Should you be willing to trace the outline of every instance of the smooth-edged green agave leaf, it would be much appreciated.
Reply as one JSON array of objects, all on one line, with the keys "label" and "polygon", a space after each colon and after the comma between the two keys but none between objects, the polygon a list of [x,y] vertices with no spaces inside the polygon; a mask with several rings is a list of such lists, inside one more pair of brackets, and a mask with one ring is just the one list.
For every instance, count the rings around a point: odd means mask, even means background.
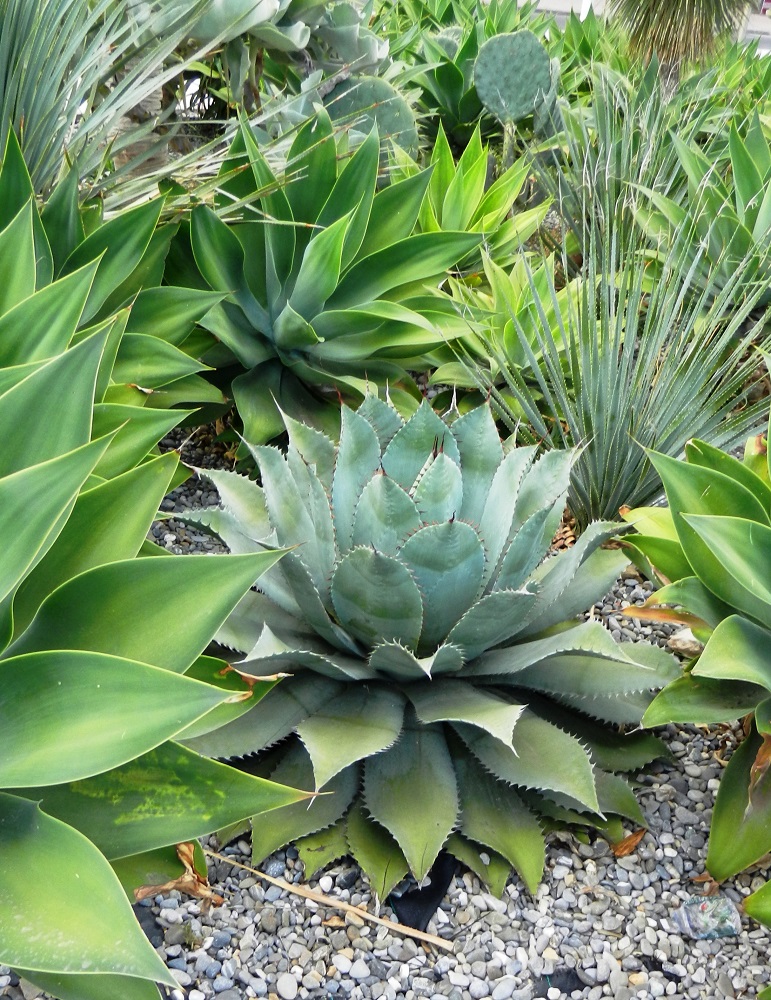
[{"label": "smooth-edged green agave leaf", "polygon": [[537,790],[547,789],[568,795],[595,812],[599,812],[594,783],[592,765],[588,754],[576,739],[552,724],[528,711],[524,711],[518,721],[513,734],[513,751],[498,740],[479,730],[462,723],[455,723],[454,727],[472,752],[487,770],[507,783]]},{"label": "smooth-edged green agave leaf", "polygon": [[398,742],[383,753],[367,758],[364,765],[364,796],[366,806],[373,818],[388,830],[400,846],[416,879],[421,882],[433,864],[447,837],[456,824],[459,802],[453,762],[440,726],[405,726]]},{"label": "smooth-edged green agave leaf", "polygon": [[[703,559],[700,551],[695,564],[693,554],[685,544],[686,553],[698,576],[720,599],[771,628],[771,584],[768,580],[767,568],[771,557],[771,526],[739,516],[716,516],[683,514],[682,518],[698,539],[704,550],[709,552],[708,562]],[[714,563],[708,576],[703,572]]]},{"label": "smooth-edged green agave leaf", "polygon": [[732,721],[753,711],[765,695],[766,689],[755,684],[732,680],[720,680],[705,676],[694,676],[693,672],[689,672],[668,685],[655,696],[642,718],[642,726],[651,727],[677,722],[682,723],[711,724]]},{"label": "smooth-edged green agave leaf", "polygon": [[324,829],[297,839],[295,843],[300,859],[303,864],[306,878],[310,879],[331,863],[349,854],[349,848],[346,836],[345,820],[343,819]]},{"label": "smooth-edged green agave leaf", "polygon": [[310,321],[320,311],[339,283],[342,263],[343,247],[349,232],[354,213],[349,213],[321,230],[317,230],[306,247],[293,289],[289,299],[289,305],[301,316]]},{"label": "smooth-edged green agave leaf", "polygon": [[175,981],[149,944],[136,921],[118,879],[103,856],[81,833],[42,811],[37,803],[0,791],[0,883],[3,888],[3,905],[0,909],[0,961],[18,967],[53,973],[104,973],[129,975],[174,985]]},{"label": "smooth-edged green agave leaf", "polygon": [[223,299],[222,293],[205,291],[193,288],[164,285],[142,289],[133,302],[125,333],[150,334],[168,344],[181,347],[191,332],[195,323]]},{"label": "smooth-edged green agave leaf", "polygon": [[353,546],[371,545],[375,550],[389,556],[395,555],[400,545],[421,526],[421,518],[415,503],[401,486],[383,472],[378,472],[367,482],[362,491],[355,512],[351,542]]},{"label": "smooth-edged green agave leaf", "polygon": [[405,699],[399,691],[380,686],[359,684],[350,687],[297,725],[296,729],[312,761],[316,789],[323,789],[334,776],[351,764],[377,753],[394,744],[399,737],[404,717]]},{"label": "smooth-edged green agave leaf", "polygon": [[450,835],[446,844],[446,851],[478,876],[482,882],[487,884],[491,893],[499,897],[503,896],[511,871],[512,865],[508,860],[488,847],[475,844],[457,832]]},{"label": "smooth-edged green agave leaf", "polygon": [[125,333],[121,340],[112,372],[112,381],[119,384],[135,383],[145,389],[158,390],[177,380],[203,371],[211,369],[176,347],[165,342],[151,335]]},{"label": "smooth-edged green agave leaf", "polygon": [[157,986],[151,980],[110,974],[70,974],[43,972],[21,969],[18,965],[14,968],[18,975],[47,993],[62,1000],[103,1000],[107,997],[121,997],[121,1000],[156,1000],[159,994]]},{"label": "smooth-edged green agave leaf", "polygon": [[[25,378],[0,396],[0,435],[4,443],[0,456],[0,476],[4,476],[66,453],[88,442],[92,435],[92,410],[96,377],[106,340],[106,333],[94,335],[35,369]],[[19,433],[20,414],[35,414],[35,421],[26,421],[23,435]],[[93,438],[101,437],[107,432],[94,427]]]},{"label": "smooth-edged green agave leaf", "polygon": [[331,493],[332,507],[335,513],[335,527],[338,547],[343,553],[351,546],[355,512],[364,488],[380,467],[381,457],[378,438],[369,422],[357,412],[344,407],[341,416],[340,443],[337,452]]},{"label": "smooth-edged green agave leaf", "polygon": [[228,693],[160,668],[97,653],[66,650],[32,653],[0,661],[0,721],[8,742],[0,763],[0,787],[36,786],[82,779],[116,767],[154,748],[228,697]]},{"label": "smooth-edged green agave leaf", "polygon": [[282,682],[246,713],[215,730],[194,738],[184,739],[184,744],[194,750],[209,757],[228,758],[244,756],[273,745],[287,736],[315,711],[319,711],[338,697],[345,689],[342,684],[312,672],[308,672]]},{"label": "smooth-edged green agave leaf", "polygon": [[111,860],[194,839],[255,814],[307,800],[311,793],[243,773],[235,768],[203,757],[174,742],[168,742],[122,766],[84,780],[62,785],[19,790],[19,794],[39,802],[44,812],[61,820],[85,834],[107,858]]},{"label": "smooth-edged green agave leaf", "polygon": [[0,506],[7,529],[3,534],[3,558],[0,564],[0,600],[7,597],[36,563],[45,557],[65,526],[65,520],[75,501],[79,490],[90,474],[110,441],[102,439],[83,446],[72,451],[0,478]]},{"label": "smooth-edged green agave leaf", "polygon": [[0,363],[4,367],[52,358],[67,349],[78,326],[93,280],[97,265],[93,262],[68,276],[40,289],[0,317]]},{"label": "smooth-edged green agave leaf", "polygon": [[733,615],[720,622],[712,633],[692,672],[694,677],[743,682],[760,686],[771,691],[771,663],[768,658],[771,647],[771,632],[738,615]]},{"label": "smooth-edged green agave leaf", "polygon": [[[324,829],[336,823],[345,813],[358,790],[359,780],[359,767],[352,765],[336,775],[327,785],[324,793],[315,797],[310,803],[298,801],[278,811],[268,820],[257,815],[252,820],[252,859],[256,865],[280,847],[299,838]],[[314,783],[313,769],[310,758],[302,745],[297,740],[284,752],[278,765],[271,773],[271,780],[300,787],[312,787]]]},{"label": "smooth-edged green agave leaf", "polygon": [[717,881],[721,882],[744,870],[771,850],[771,778],[761,759],[760,772],[753,786],[753,767],[759,754],[764,754],[766,738],[759,735],[753,725],[752,731],[734,752],[722,774],[713,813],[706,863],[707,872]]},{"label": "smooth-edged green agave leaf", "polygon": [[428,403],[424,401],[412,417],[393,435],[382,456],[382,466],[386,474],[393,479],[407,492],[411,491],[432,453],[441,451],[450,459],[459,465],[460,456],[456,442],[450,430],[443,420],[433,411]]},{"label": "smooth-edged green agave leaf", "polygon": [[[113,478],[138,465],[167,433],[193,411],[157,409],[117,403],[97,403],[93,408],[93,426],[92,433],[94,437],[114,433],[115,437],[106,453],[94,472],[103,478]],[[73,353],[71,348],[64,356]]]},{"label": "smooth-edged green agave leaf", "polygon": [[[753,494],[767,513],[771,513],[771,488],[766,482],[753,472],[747,464],[724,451],[703,441],[693,439],[686,444],[685,453],[688,464],[701,466],[723,474],[738,483]],[[710,503],[705,497],[703,503]]]},{"label": "smooth-edged green agave leaf", "polygon": [[409,866],[398,844],[386,828],[369,817],[361,803],[357,802],[353,805],[346,818],[345,834],[350,853],[361,867],[379,900],[385,900],[395,885],[407,875]]},{"label": "smooth-edged green agave leaf", "polygon": [[[487,594],[470,608],[452,629],[447,638],[448,642],[455,644],[462,648],[467,661],[474,660],[488,649],[506,642],[514,637],[526,623],[529,612],[535,602],[536,596],[534,592],[523,590],[502,590]],[[480,661],[478,669],[484,674],[484,661]]]},{"label": "smooth-edged green agave leaf", "polygon": [[247,682],[227,663],[214,657],[200,656],[185,672],[185,676],[220,689],[227,699],[176,734],[177,741],[188,740],[218,729],[248,712],[279,683],[279,679],[265,679]]},{"label": "smooth-edged green agave leaf", "polygon": [[451,432],[457,443],[463,480],[463,502],[457,517],[472,523],[479,523],[497,469],[503,459],[503,450],[490,406],[479,406],[465,413],[451,425]]},{"label": "smooth-edged green agave leaf", "polygon": [[465,722],[485,731],[511,749],[513,730],[525,706],[513,704],[497,694],[476,688],[462,680],[435,680],[428,684],[412,685],[407,689],[407,694],[415,709],[418,719],[425,724],[447,721]]},{"label": "smooth-edged green agave leaf", "polygon": [[13,262],[12,266],[5,268],[5,279],[0,290],[0,315],[7,312],[35,293],[36,273],[36,263],[33,224],[34,203],[31,198],[0,232],[0,256],[4,261]]},{"label": "smooth-edged green agave leaf", "polygon": [[464,522],[453,520],[442,523],[426,525],[409,537],[399,551],[398,558],[408,569],[419,590],[423,608],[423,625],[420,637],[421,651],[431,651],[446,638],[452,628],[469,608],[480,591],[485,567],[485,553],[476,530]]},{"label": "smooth-edged green agave leaf", "polygon": [[66,275],[99,258],[99,265],[84,313],[84,320],[93,318],[107,299],[121,283],[127,279],[139,263],[148,247],[163,208],[164,198],[159,198],[123,212],[97,228],[80,243],[68,257],[62,269],[62,275]]},{"label": "smooth-edged green agave leaf", "polygon": [[471,756],[459,756],[455,763],[461,806],[460,829],[463,835],[490,848],[504,857],[519,874],[530,892],[534,894],[540,880],[545,861],[545,839],[539,822],[515,791],[496,779]]},{"label": "smooth-edged green agave leaf", "polygon": [[[183,559],[142,559],[124,560],[93,568],[68,581],[44,601],[27,630],[4,652],[6,656],[47,649],[86,649],[146,662],[181,673],[199,656],[217,629],[257,577],[281,558],[281,551],[238,556],[190,556]],[[192,605],[198,609],[193,619],[187,613]]]},{"label": "smooth-edged green agave leaf", "polygon": [[690,575],[656,591],[648,601],[657,604],[668,604],[685,609],[700,618],[712,628],[733,613],[734,609],[716,596],[695,576]]},{"label": "smooth-edged green agave leaf", "polygon": [[420,592],[416,583],[406,566],[398,560],[381,554],[363,546],[350,551],[338,562],[332,577],[331,590],[332,603],[340,624],[355,637],[370,645],[379,641],[398,641],[413,649],[417,647],[423,624],[423,612]]},{"label": "smooth-edged green agave leaf", "polygon": [[[178,462],[176,455],[169,453],[150,461],[113,479],[80,493],[66,523],[51,548],[24,581],[14,596],[14,634],[18,636],[27,626],[42,602],[56,587],[85,570],[104,563],[133,557],[137,555],[163,498],[168,489]],[[57,475],[49,480],[45,491],[29,493],[34,496],[55,494],[61,485]],[[0,497],[3,491],[5,481],[0,481]],[[0,499],[0,509],[8,509]]]}]

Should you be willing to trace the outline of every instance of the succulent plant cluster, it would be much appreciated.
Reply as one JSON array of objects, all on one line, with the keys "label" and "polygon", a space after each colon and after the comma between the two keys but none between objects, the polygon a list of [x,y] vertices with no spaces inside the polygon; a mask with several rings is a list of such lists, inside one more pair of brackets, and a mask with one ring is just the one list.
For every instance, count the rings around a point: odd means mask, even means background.
[{"label": "succulent plant cluster", "polygon": [[569,552],[545,557],[563,511],[573,454],[554,451],[537,458],[535,449],[501,441],[488,405],[444,421],[425,402],[406,423],[391,405],[370,394],[356,412],[344,407],[340,445],[286,416],[289,448],[253,447],[262,486],[232,472],[205,472],[220,492],[221,506],[193,515],[237,552],[296,546],[243,600],[217,637],[245,655],[235,666],[245,678],[291,673],[252,710],[189,744],[202,753],[223,759],[259,753],[257,768],[274,779],[334,792],[307,807],[287,808],[268,826],[255,822],[252,832],[255,861],[290,841],[313,845],[318,868],[319,835],[328,857],[353,852],[381,897],[409,870],[422,880],[443,846],[465,859],[501,891],[512,865],[533,890],[544,862],[544,832],[539,818],[600,824],[614,813],[641,819],[630,787],[615,772],[639,766],[662,752],[658,740],[639,734],[624,740],[601,723],[637,722],[653,690],[673,675],[673,659],[658,648],[618,647],[601,624],[574,619],[615,581],[626,557],[599,546],[619,529],[614,523],[593,523]]}]

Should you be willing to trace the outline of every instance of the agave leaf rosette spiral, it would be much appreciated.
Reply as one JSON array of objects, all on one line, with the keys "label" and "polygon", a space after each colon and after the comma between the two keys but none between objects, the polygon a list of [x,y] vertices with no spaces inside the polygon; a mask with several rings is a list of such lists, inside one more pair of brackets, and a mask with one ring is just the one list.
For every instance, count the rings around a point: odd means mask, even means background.
[{"label": "agave leaf rosette spiral", "polygon": [[501,442],[488,405],[448,422],[425,403],[405,422],[391,405],[369,394],[357,411],[343,408],[340,445],[286,416],[289,448],[252,447],[263,485],[229,472],[206,472],[220,492],[221,506],[197,516],[237,553],[276,545],[296,548],[263,575],[217,636],[246,655],[235,667],[245,676],[292,674],[244,716],[189,743],[199,751],[222,759],[260,752],[257,767],[275,780],[303,779],[335,794],[252,825],[254,860],[293,840],[312,857],[353,853],[381,897],[409,870],[422,880],[443,846],[463,857],[501,891],[512,866],[533,890],[545,861],[543,820],[601,824],[613,814],[641,818],[629,786],[614,773],[638,766],[661,753],[660,743],[640,734],[625,741],[602,723],[637,722],[653,690],[673,674],[672,658],[656,649],[617,646],[598,622],[580,623],[573,618],[606,591],[623,566],[624,556],[599,546],[619,529],[612,523],[593,523],[572,550],[544,559],[564,508],[573,453],[554,451],[537,458],[536,449]]}]

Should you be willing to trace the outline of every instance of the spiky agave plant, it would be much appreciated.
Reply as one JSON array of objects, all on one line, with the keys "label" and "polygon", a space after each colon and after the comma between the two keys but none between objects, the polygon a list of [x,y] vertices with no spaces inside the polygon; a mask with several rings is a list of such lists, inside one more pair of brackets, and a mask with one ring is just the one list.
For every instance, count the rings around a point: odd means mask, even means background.
[{"label": "spiky agave plant", "polygon": [[637,722],[652,690],[675,674],[672,658],[656,647],[617,646],[599,622],[581,623],[574,617],[606,591],[625,563],[625,556],[599,546],[619,529],[608,521],[591,524],[571,551],[544,558],[564,507],[573,453],[552,451],[536,459],[536,449],[501,442],[488,405],[448,422],[425,402],[406,423],[391,406],[370,394],[356,412],[344,407],[339,447],[315,430],[285,417],[289,440],[286,454],[273,447],[252,447],[263,486],[233,473],[206,471],[220,492],[221,506],[196,516],[238,553],[275,545],[296,546],[245,598],[218,637],[247,656],[235,665],[245,678],[287,671],[292,675],[239,719],[189,743],[201,752],[221,759],[261,752],[256,765],[279,781],[315,781],[316,788],[336,793],[252,826],[254,861],[300,837],[301,856],[315,867],[348,852],[361,864],[381,898],[409,870],[422,880],[444,845],[502,891],[512,865],[534,890],[544,863],[544,834],[537,816],[599,825],[612,814],[642,818],[628,784],[611,772],[637,768],[662,752],[661,743],[641,733],[626,739],[601,724]]}]

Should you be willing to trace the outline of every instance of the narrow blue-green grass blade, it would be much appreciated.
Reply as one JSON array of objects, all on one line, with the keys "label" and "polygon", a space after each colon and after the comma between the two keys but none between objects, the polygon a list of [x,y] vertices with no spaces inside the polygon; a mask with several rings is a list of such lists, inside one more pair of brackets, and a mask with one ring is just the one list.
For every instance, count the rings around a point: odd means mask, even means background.
[{"label": "narrow blue-green grass blade", "polygon": [[531,893],[535,893],[542,874],[545,861],[545,839],[538,820],[513,789],[507,787],[470,756],[466,755],[455,761],[461,805],[460,830],[464,836],[485,845],[504,857],[516,870]]},{"label": "narrow blue-green grass blade", "polygon": [[442,524],[428,524],[409,537],[398,553],[399,560],[407,567],[419,589],[423,606],[423,627],[420,639],[421,649],[426,652],[432,651],[445,639],[452,628],[469,608],[480,591],[485,567],[485,553],[476,530],[466,523],[459,521],[449,521]]},{"label": "narrow blue-green grass blade", "polygon": [[382,751],[393,745],[400,736],[404,716],[405,698],[398,691],[375,685],[352,685],[332,701],[312,713],[295,727],[312,761],[316,790],[324,788],[333,777],[355,762]]},{"label": "narrow blue-green grass blade", "polygon": [[388,830],[400,846],[416,879],[420,881],[425,877],[456,823],[459,803],[453,762],[440,727],[415,725],[405,729],[399,741],[387,751],[367,759],[364,768],[365,804],[373,818]]},{"label": "narrow blue-green grass blade", "polygon": [[409,866],[398,844],[385,827],[371,819],[367,814],[361,803],[357,801],[346,816],[345,834],[350,853],[361,867],[379,900],[384,901],[396,884],[406,876]]}]

